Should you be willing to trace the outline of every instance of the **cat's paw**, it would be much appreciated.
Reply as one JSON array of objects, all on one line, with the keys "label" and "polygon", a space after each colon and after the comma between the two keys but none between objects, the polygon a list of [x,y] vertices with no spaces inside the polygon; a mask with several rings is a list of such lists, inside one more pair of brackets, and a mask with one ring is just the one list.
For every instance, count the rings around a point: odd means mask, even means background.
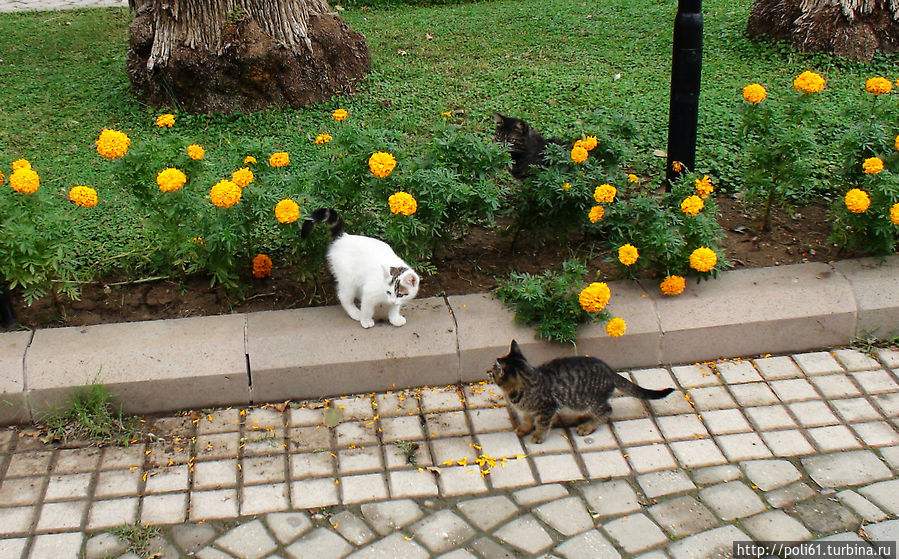
[{"label": "cat's paw", "polygon": [[533,429],[532,425],[531,427],[520,425],[515,430],[516,435],[519,437],[524,437],[529,434]]},{"label": "cat's paw", "polygon": [[392,325],[398,327],[402,326],[406,324],[406,318],[402,316],[398,315],[395,317],[390,317],[389,320]]},{"label": "cat's paw", "polygon": [[596,425],[584,423],[576,427],[576,431],[578,435],[582,436],[586,436],[591,434],[597,429]]},{"label": "cat's paw", "polygon": [[373,327],[375,323],[373,319],[371,318],[360,318],[360,323],[363,328],[369,328]]},{"label": "cat's paw", "polygon": [[540,432],[536,432],[531,436],[531,441],[536,444],[540,444],[545,441],[547,435],[545,432],[541,433]]}]

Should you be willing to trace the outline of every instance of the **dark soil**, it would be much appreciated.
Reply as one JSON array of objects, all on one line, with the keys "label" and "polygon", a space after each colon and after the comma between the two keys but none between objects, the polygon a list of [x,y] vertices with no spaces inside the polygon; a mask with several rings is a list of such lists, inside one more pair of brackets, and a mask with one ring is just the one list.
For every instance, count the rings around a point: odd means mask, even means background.
[{"label": "dark soil", "polygon": [[[62,301],[64,315],[60,315],[48,296],[28,307],[14,296],[14,307],[21,324],[28,327],[57,327],[221,314],[231,312],[249,312],[337,304],[333,283],[324,265],[314,281],[297,282],[291,269],[279,269],[276,264],[271,276],[265,279],[248,278],[244,301],[232,304],[222,291],[210,288],[207,278],[194,278],[183,284],[168,280],[128,283],[112,278],[83,286],[80,301]],[[616,279],[614,266],[604,261],[607,253],[590,253],[593,243],[577,240],[570,249],[552,242],[536,242],[523,234],[512,251],[512,236],[500,227],[498,232],[475,228],[452,252],[436,254],[433,261],[438,273],[423,278],[419,297],[462,294],[487,291],[496,287],[496,276],[506,276],[511,270],[538,273],[548,268],[555,268],[574,253],[589,260],[590,270],[599,269],[603,278]],[[734,268],[775,266],[813,261],[824,262],[853,255],[838,252],[837,248],[827,243],[831,225],[825,205],[819,204],[794,209],[791,214],[777,209],[773,215],[771,232],[761,232],[758,219],[742,211],[739,202],[720,195],[721,222],[728,235],[724,245]]]}]

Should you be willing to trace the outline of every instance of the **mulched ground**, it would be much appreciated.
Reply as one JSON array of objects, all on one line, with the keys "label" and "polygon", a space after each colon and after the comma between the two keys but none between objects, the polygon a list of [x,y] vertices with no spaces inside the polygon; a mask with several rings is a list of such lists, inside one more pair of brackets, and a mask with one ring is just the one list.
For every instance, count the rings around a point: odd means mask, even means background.
[{"label": "mulched ground", "polygon": [[[21,324],[30,327],[78,326],[103,323],[211,315],[233,312],[248,312],[336,304],[336,297],[330,276],[324,266],[314,281],[297,282],[289,269],[275,269],[269,279],[247,279],[246,300],[233,305],[220,290],[210,288],[207,278],[195,278],[183,284],[167,280],[123,285],[119,278],[107,278],[83,287],[81,300],[62,302],[64,314],[60,314],[49,298],[45,298],[28,307],[16,298],[13,304]],[[548,268],[555,268],[570,256],[572,249],[584,255],[589,253],[590,243],[576,240],[571,249],[552,242],[536,242],[523,235],[512,249],[512,236],[501,226],[496,230],[475,229],[451,252],[436,255],[432,262],[437,268],[436,275],[424,277],[419,297],[473,293],[487,291],[496,287],[495,276],[504,276],[511,270],[538,273]],[[758,219],[741,209],[739,201],[720,195],[721,222],[727,233],[726,251],[735,268],[773,266],[813,261],[824,262],[852,256],[827,243],[831,225],[825,204],[816,204],[794,209],[790,212],[775,210],[772,232],[760,232]],[[604,279],[616,279],[614,266],[603,261],[607,254],[592,257],[589,263],[590,269],[600,269]]]}]

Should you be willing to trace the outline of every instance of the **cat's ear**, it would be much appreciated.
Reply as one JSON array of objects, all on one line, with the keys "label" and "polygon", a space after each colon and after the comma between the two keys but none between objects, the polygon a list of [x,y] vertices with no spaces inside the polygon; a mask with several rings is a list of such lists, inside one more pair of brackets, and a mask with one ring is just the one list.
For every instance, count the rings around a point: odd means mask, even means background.
[{"label": "cat's ear", "polygon": [[500,125],[504,123],[505,119],[505,117],[499,113],[495,113],[494,116],[494,122],[498,125]]},{"label": "cat's ear", "polygon": [[515,121],[514,129],[521,134],[525,134],[529,128],[528,124],[524,121],[520,119]]},{"label": "cat's ear", "polygon": [[394,278],[399,276],[404,270],[404,268],[398,267],[390,267],[388,272],[390,277]]},{"label": "cat's ear", "polygon": [[392,278],[393,277],[392,272],[392,267],[387,266],[383,264],[382,263],[382,268],[384,279],[385,282],[389,282]]},{"label": "cat's ear", "polygon": [[515,354],[522,355],[522,353],[519,345],[516,340],[513,339],[511,343],[510,350],[510,354]]}]

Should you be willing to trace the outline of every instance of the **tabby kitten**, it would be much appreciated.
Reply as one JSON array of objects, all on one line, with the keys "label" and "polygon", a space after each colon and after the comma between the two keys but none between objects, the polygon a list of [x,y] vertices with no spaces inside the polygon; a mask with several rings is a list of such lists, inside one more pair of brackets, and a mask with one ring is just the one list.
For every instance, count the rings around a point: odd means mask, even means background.
[{"label": "tabby kitten", "polygon": [[536,368],[532,367],[522,353],[517,342],[513,339],[509,354],[496,360],[491,373],[492,379],[502,390],[513,412],[517,435],[522,438],[533,430],[532,442],[539,443],[544,441],[555,417],[562,411],[571,411],[587,416],[576,428],[578,435],[585,436],[595,431],[599,425],[606,421],[611,412],[609,401],[615,388],[628,395],[643,399],[660,399],[671,393],[675,388],[657,390],[645,389],[619,375],[603,361],[590,357],[570,357],[554,359]]},{"label": "tabby kitten", "polygon": [[401,305],[415,297],[419,289],[420,279],[417,273],[393,252],[390,246],[380,240],[365,236],[344,233],[342,220],[335,210],[327,208],[318,208],[304,221],[301,232],[303,239],[307,237],[317,223],[326,222],[330,230],[332,241],[327,252],[327,261],[337,285],[337,295],[343,308],[352,319],[359,321],[363,328],[373,327],[375,315],[383,306],[388,309],[387,318],[393,326],[403,326],[407,321],[400,313]]},{"label": "tabby kitten", "polygon": [[522,180],[529,174],[531,166],[544,164],[543,154],[546,146],[551,143],[560,145],[564,145],[563,141],[554,138],[546,139],[521,119],[513,117],[506,117],[496,112],[494,119],[496,124],[495,141],[509,144],[513,164],[510,172],[516,179]]}]

